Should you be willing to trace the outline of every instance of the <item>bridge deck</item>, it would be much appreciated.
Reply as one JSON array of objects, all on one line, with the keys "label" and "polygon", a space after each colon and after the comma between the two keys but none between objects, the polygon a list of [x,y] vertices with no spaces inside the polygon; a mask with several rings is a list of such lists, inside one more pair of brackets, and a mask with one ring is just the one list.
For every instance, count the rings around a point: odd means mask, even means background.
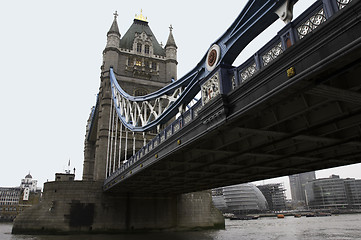
[{"label": "bridge deck", "polygon": [[[359,16],[361,7],[359,2],[355,2],[352,7],[344,9],[344,13],[336,15],[322,26],[288,49],[278,58],[256,74],[249,80],[225,96],[219,96],[203,107],[196,119],[155,148],[125,171],[119,173],[104,185],[104,190],[112,192],[125,192],[182,193],[247,182],[361,162],[361,83],[359,79],[361,72],[361,26]],[[297,74],[289,78],[286,72],[292,66]]]}]

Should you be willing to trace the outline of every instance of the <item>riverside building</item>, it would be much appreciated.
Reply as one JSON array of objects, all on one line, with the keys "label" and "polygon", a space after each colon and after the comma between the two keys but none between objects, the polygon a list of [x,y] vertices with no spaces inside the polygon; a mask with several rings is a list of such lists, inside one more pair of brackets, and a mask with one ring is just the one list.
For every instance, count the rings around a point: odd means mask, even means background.
[{"label": "riverside building", "polygon": [[262,192],[262,193],[267,201],[269,209],[269,210],[274,211],[279,211],[286,210],[286,200],[285,191],[284,187],[282,183],[275,183],[273,184],[260,185],[256,187]]},{"label": "riverside building", "polygon": [[306,201],[305,190],[305,186],[307,182],[317,179],[314,171],[311,172],[308,172],[304,173],[296,174],[289,176],[291,195],[292,199],[294,203],[301,202],[303,205]]},{"label": "riverside building", "polygon": [[37,180],[33,180],[30,173],[24,177],[21,181],[20,187],[0,187],[0,221],[11,221],[16,218],[17,215],[26,208],[38,203],[41,197],[41,188],[37,188]]},{"label": "riverside building", "polygon": [[358,180],[349,178],[345,179],[341,179],[338,175],[332,175],[328,178],[317,179],[307,183],[305,188],[306,192],[306,198],[308,206],[313,209],[361,209],[361,180]]},{"label": "riverside building", "polygon": [[241,214],[256,213],[266,211],[268,208],[267,202],[265,198],[259,189],[255,185],[250,183],[242,184],[235,185],[214,189],[212,191],[212,200],[216,208],[217,208],[223,212]]}]

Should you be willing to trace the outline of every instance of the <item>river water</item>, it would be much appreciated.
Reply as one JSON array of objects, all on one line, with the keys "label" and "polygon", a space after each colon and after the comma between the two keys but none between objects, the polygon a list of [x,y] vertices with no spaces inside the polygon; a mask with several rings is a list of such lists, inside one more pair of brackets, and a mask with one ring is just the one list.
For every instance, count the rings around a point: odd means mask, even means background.
[{"label": "river water", "polygon": [[336,215],[324,217],[314,217],[310,218],[302,217],[301,218],[287,217],[283,219],[271,218],[262,218],[255,220],[226,220],[226,226],[225,230],[218,230],[191,232],[183,232],[169,233],[169,232],[141,234],[94,235],[75,235],[55,236],[11,235],[12,223],[0,223],[0,240],[244,240],[327,240],[361,240],[361,214],[355,214],[353,215]]}]

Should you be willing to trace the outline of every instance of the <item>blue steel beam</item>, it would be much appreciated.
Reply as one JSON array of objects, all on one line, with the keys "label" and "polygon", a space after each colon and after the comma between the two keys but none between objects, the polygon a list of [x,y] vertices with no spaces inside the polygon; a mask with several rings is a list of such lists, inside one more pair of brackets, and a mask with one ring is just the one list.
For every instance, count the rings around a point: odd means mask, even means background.
[{"label": "blue steel beam", "polygon": [[[254,0],[248,2],[242,11],[236,19],[224,34],[214,43],[220,46],[221,50],[221,55],[219,63],[226,65],[232,65],[234,61],[240,53],[250,42],[267,28],[274,22],[278,19],[278,15],[274,12],[282,6],[286,1],[278,0],[279,1],[271,0],[266,1],[264,0]],[[297,2],[297,0],[291,0],[289,4],[293,4]]]},{"label": "blue steel beam", "polygon": [[[129,121],[126,121],[125,116],[122,116],[118,107],[117,109],[118,116],[124,125],[130,130],[134,132],[143,132],[151,130],[155,128],[160,124],[164,124],[177,114],[179,107],[187,105],[196,95],[200,90],[200,82],[213,74],[213,70],[222,65],[231,66],[236,58],[245,47],[256,37],[279,18],[275,12],[279,9],[287,0],[250,0],[233,23],[221,37],[211,45],[210,50],[213,46],[217,46],[216,60],[212,63],[212,69],[208,69],[210,59],[209,55],[211,51],[208,51],[195,67],[183,77],[178,80],[155,92],[144,96],[131,96],[124,91],[119,85],[114,74],[113,69],[110,69],[110,78],[112,85],[112,90],[114,103],[116,104],[116,97],[114,94],[114,87],[122,97],[132,102],[139,102],[155,100],[163,95],[170,95],[181,86],[185,89],[176,101],[175,101],[157,118],[142,126],[137,126]],[[298,0],[288,0],[290,4],[294,4]]]}]

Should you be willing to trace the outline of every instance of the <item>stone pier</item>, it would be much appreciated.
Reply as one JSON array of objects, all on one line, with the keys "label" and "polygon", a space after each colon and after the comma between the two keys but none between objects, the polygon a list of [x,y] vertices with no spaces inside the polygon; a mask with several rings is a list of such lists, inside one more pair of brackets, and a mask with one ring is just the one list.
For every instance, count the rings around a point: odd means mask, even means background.
[{"label": "stone pier", "polygon": [[55,182],[49,182],[44,184],[43,200],[40,204],[36,205],[19,215],[15,220],[12,232],[14,234],[63,234],[86,233],[112,233],[150,231],[160,231],[167,230],[171,231],[186,230],[224,228],[224,219],[221,213],[213,206],[212,202],[211,193],[208,191],[178,195],[139,194],[121,194],[113,195],[102,192],[102,182],[90,181],[83,181],[65,182],[57,181]]}]

